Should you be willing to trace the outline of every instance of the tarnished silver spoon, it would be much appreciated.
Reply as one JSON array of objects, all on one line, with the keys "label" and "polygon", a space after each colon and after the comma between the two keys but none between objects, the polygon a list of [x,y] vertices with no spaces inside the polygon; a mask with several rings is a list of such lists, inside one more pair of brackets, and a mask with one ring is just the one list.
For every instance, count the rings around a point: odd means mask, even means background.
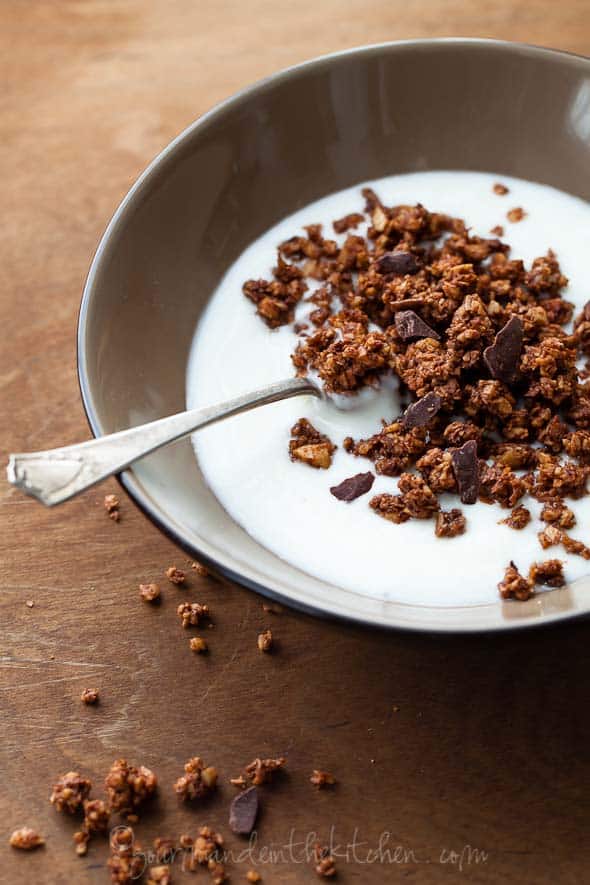
[{"label": "tarnished silver spoon", "polygon": [[110,476],[119,472],[146,455],[199,429],[231,416],[267,404],[301,395],[323,396],[321,389],[308,378],[290,378],[242,395],[225,402],[179,413],[142,425],[77,444],[45,451],[10,455],[7,470],[8,481],[47,506],[53,506],[64,502]]}]

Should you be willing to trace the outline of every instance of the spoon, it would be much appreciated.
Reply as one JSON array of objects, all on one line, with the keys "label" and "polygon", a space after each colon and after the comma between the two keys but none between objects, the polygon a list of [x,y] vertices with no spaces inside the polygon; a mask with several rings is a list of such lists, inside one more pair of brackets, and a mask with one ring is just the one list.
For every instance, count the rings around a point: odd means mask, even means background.
[{"label": "spoon", "polygon": [[72,445],[41,452],[10,454],[7,469],[7,477],[9,482],[48,506],[60,504],[79,494],[108,477],[119,472],[146,455],[197,430],[226,418],[266,404],[301,395],[323,396],[321,389],[309,378],[291,378],[239,396],[222,403],[186,411],[125,430]]}]

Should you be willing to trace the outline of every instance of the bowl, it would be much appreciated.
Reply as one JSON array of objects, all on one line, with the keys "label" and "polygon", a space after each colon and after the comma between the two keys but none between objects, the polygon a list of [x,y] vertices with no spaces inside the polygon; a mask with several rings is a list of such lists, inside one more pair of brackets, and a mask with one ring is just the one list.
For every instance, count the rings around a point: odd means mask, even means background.
[{"label": "bowl", "polygon": [[[357,48],[313,60],[273,75],[223,102],[184,131],[148,167],[117,210],[97,250],[83,294],[78,329],[79,377],[83,401],[93,433],[100,436],[185,409],[185,376],[190,345],[198,320],[226,269],[255,238],[285,216],[328,193],[389,174],[430,169],[484,170],[534,180],[590,200],[590,61],[573,55],[524,45],[473,39],[412,40]],[[143,459],[121,475],[121,483],[144,512],[182,547],[235,581],[301,609],[373,625],[437,632],[460,632],[522,628],[571,618],[590,612],[590,581],[540,595],[527,602],[445,607],[410,605],[371,599],[315,579],[269,552],[230,518],[204,482],[188,438]]]}]

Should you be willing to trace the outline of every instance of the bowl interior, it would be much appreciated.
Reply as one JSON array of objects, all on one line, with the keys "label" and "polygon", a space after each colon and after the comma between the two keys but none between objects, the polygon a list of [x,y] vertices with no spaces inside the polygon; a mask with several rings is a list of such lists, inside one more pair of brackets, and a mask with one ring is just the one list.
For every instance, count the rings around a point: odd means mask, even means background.
[{"label": "bowl interior", "polygon": [[[319,197],[364,180],[395,173],[433,169],[488,170],[537,181],[590,199],[590,62],[582,58],[529,47],[485,41],[445,40],[398,43],[353,50],[314,61],[274,76],[222,104],[183,133],[149,168],[117,211],[97,252],[84,294],[79,327],[79,369],[84,402],[95,434],[109,433],[179,411],[185,407],[185,374],[191,340],[199,317],[225,270],[249,243],[278,220]],[[265,550],[226,514],[204,482],[187,439],[145,458],[124,475],[124,483],[142,507],[184,546],[216,564],[230,576],[302,607],[377,624],[427,630],[476,630],[528,625],[580,614],[590,608],[582,588],[571,586],[523,604],[438,608],[374,601],[314,579]]]}]

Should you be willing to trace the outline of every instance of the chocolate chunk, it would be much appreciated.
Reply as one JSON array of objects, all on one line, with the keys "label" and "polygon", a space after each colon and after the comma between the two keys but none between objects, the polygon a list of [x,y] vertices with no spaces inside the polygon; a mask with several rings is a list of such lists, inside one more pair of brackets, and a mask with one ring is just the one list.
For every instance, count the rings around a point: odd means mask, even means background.
[{"label": "chocolate chunk", "polygon": [[436,340],[440,340],[440,335],[434,330],[412,310],[403,310],[395,314],[395,327],[402,340],[406,340],[424,338],[432,338]]},{"label": "chocolate chunk", "polygon": [[462,504],[475,504],[477,500],[479,491],[479,463],[477,453],[477,441],[469,440],[462,446],[451,451],[452,466]]},{"label": "chocolate chunk", "polygon": [[345,501],[349,502],[364,494],[370,490],[374,481],[374,476],[370,471],[365,473],[360,473],[343,481],[338,485],[330,488],[330,493],[339,500]]},{"label": "chocolate chunk", "polygon": [[437,414],[441,407],[442,403],[441,397],[434,392],[430,392],[409,406],[402,418],[402,426],[406,429],[425,426]]},{"label": "chocolate chunk", "polygon": [[383,274],[395,274],[399,275],[414,274],[419,270],[420,266],[416,258],[412,253],[401,251],[395,251],[385,253],[377,259],[375,266],[378,273]]},{"label": "chocolate chunk", "polygon": [[257,786],[253,786],[237,795],[233,800],[230,806],[229,821],[229,825],[232,832],[242,835],[249,835],[254,827],[259,807]]},{"label": "chocolate chunk", "polygon": [[523,343],[523,325],[521,319],[513,315],[495,337],[494,343],[484,350],[484,360],[493,378],[510,385],[518,379],[518,366]]}]

